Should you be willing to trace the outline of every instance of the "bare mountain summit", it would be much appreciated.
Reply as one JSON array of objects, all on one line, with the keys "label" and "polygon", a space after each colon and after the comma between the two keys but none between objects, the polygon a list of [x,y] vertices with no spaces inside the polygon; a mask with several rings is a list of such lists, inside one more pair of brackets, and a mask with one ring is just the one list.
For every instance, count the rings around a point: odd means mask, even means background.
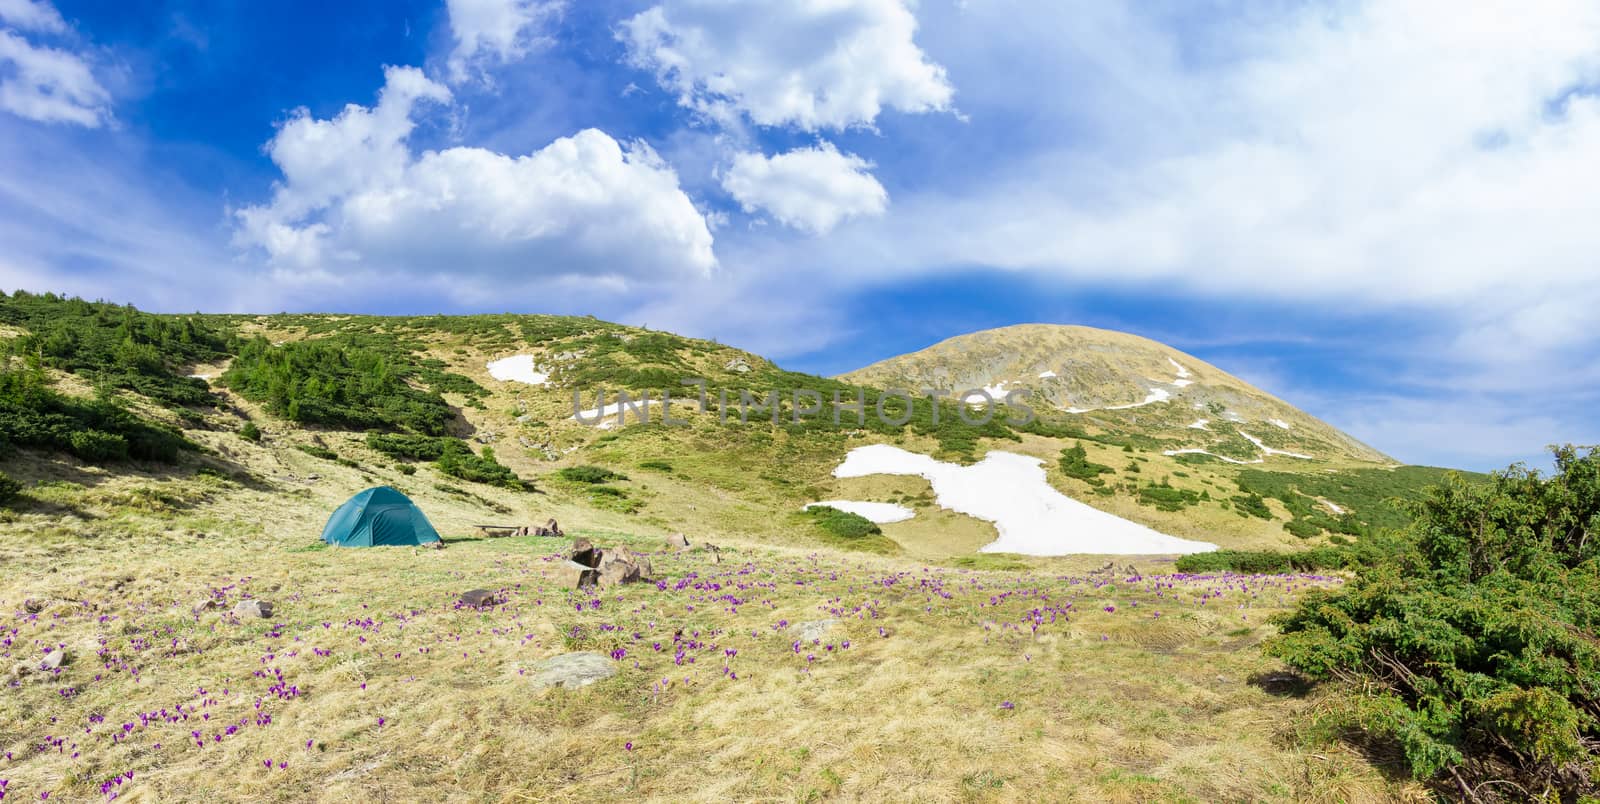
[{"label": "bare mountain summit", "polygon": [[1388,457],[1322,421],[1212,365],[1169,346],[1136,335],[1082,326],[1027,324],[982,331],[948,339],[922,350],[882,361],[840,376],[844,380],[882,388],[935,389],[953,393],[982,388],[997,400],[1019,388],[1030,392],[1027,403],[1046,419],[1157,439],[1168,454],[1207,454],[1229,463],[1285,462],[1281,459],[1393,464]]}]

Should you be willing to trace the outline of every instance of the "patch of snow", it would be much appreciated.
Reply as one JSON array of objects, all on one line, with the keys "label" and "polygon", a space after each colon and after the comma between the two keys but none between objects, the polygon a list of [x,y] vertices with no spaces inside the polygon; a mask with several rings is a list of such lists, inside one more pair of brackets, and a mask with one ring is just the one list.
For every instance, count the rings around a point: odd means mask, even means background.
[{"label": "patch of snow", "polygon": [[535,364],[533,355],[515,355],[487,363],[487,370],[493,378],[501,381],[516,382],[539,386],[547,385],[550,372]]},{"label": "patch of snow", "polygon": [[1201,418],[1186,426],[1188,429],[1207,430],[1208,419]]},{"label": "patch of snow", "polygon": [[1191,377],[1191,373],[1187,368],[1180,364],[1175,360],[1169,357],[1168,361],[1173,366],[1176,371],[1176,377],[1171,384],[1180,387],[1185,387],[1194,383]]},{"label": "patch of snow", "polygon": [[189,374],[188,377],[191,378],[199,379],[208,381],[213,378],[214,375],[210,374]]},{"label": "patch of snow", "polygon": [[[623,406],[620,402],[604,406],[600,408],[592,408],[573,415],[572,420],[604,430],[609,430],[617,425],[617,416]],[[625,416],[632,417],[634,421],[641,421],[634,411],[640,400],[634,400],[629,406],[629,411]],[[658,405],[660,400],[650,400],[648,405]],[[600,420],[596,421],[597,416]]]},{"label": "patch of snow", "polygon": [[1042,379],[1053,378],[1057,376],[1056,373],[1050,370],[1047,370],[1038,374],[1038,378]]},{"label": "patch of snow", "polygon": [[1336,515],[1342,515],[1346,513],[1345,509],[1333,502],[1325,498],[1318,498],[1318,501],[1327,507],[1330,511]]},{"label": "patch of snow", "polygon": [[993,399],[999,400],[1004,398],[1006,393],[1005,389],[1006,381],[1001,381],[991,386],[986,386],[982,389]]},{"label": "patch of snow", "polygon": [[1242,423],[1246,421],[1241,415],[1234,411],[1225,411],[1224,416],[1229,422]]},{"label": "patch of snow", "polygon": [[1201,402],[1196,402],[1191,405],[1194,410],[1204,410],[1206,406]]},{"label": "patch of snow", "polygon": [[1268,419],[1267,422],[1285,430],[1290,430],[1290,425],[1286,422],[1280,419],[1274,419]]},{"label": "patch of snow", "polygon": [[1241,431],[1240,435],[1251,442],[1266,455],[1280,455],[1299,459],[1314,460],[1313,456],[1281,450],[1266,446],[1260,439],[1247,433]]},{"label": "patch of snow", "polygon": [[970,466],[942,462],[889,445],[879,444],[854,448],[832,474],[842,478],[879,474],[917,475],[928,479],[941,507],[993,523],[1000,537],[979,551],[1020,553],[1029,555],[1194,553],[1216,550],[1216,545],[1170,536],[1074,500],[1048,485],[1041,459],[995,450],[978,463]]},{"label": "patch of snow", "polygon": [[1159,402],[1163,402],[1170,399],[1171,393],[1164,389],[1157,388],[1150,390],[1145,399],[1139,402],[1125,405],[1107,407],[1106,410],[1122,410],[1140,407]]},{"label": "patch of snow", "polygon": [[1240,460],[1216,454],[1203,449],[1195,448],[1188,448],[1186,449],[1172,450],[1164,451],[1163,454],[1167,456],[1175,456],[1185,454],[1201,454],[1208,455],[1228,463],[1244,465],[1264,463],[1264,459],[1259,458],[1252,460]]},{"label": "patch of snow", "polygon": [[830,500],[806,504],[802,509],[808,509],[814,506],[825,506],[859,515],[876,524],[894,523],[911,519],[916,513],[912,510],[896,504],[858,501],[836,500]]}]

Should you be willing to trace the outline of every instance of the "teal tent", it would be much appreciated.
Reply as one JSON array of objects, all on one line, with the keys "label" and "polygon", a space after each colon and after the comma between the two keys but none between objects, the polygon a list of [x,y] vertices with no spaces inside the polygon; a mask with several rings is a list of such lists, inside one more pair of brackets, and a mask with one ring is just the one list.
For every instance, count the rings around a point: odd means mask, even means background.
[{"label": "teal tent", "polygon": [[332,514],[323,531],[322,540],[331,545],[348,547],[403,546],[440,542],[440,537],[421,510],[404,494],[389,486],[379,486],[359,492]]}]

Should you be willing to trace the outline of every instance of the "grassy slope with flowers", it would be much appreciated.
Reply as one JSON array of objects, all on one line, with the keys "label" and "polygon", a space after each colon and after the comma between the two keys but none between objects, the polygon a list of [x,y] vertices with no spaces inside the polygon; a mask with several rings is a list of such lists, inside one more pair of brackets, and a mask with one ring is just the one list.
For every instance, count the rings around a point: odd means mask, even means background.
[{"label": "grassy slope with flowers", "polygon": [[[417,363],[407,383],[437,387],[454,412],[447,429],[477,450],[484,440],[535,492],[471,482],[372,450],[363,432],[289,421],[219,380],[233,358],[164,367],[174,388],[190,388],[185,374],[211,374],[215,406],[159,405],[121,375],[84,376],[65,364],[46,367],[55,391],[82,399],[101,392],[193,443],[176,464],[88,463],[26,446],[4,457],[23,494],[0,517],[0,793],[10,800],[262,800],[867,799],[890,800],[1350,800],[1417,793],[1300,722],[1323,701],[1274,695],[1250,679],[1282,670],[1255,647],[1272,630],[1264,621],[1322,578],[1157,575],[1172,564],[1131,558],[1148,575],[1089,576],[1103,558],[1041,560],[973,553],[994,536],[991,526],[937,508],[925,480],[897,476],[836,480],[828,474],[850,447],[885,441],[955,460],[999,447],[1038,456],[1063,492],[1171,533],[1236,546],[1300,546],[1283,524],[1310,496],[1275,474],[1261,491],[1275,519],[1244,518],[1225,504],[1244,477],[1236,466],[1168,459],[1131,431],[1093,428],[1094,439],[1045,431],[995,435],[952,429],[887,433],[848,428],[720,424],[701,414],[687,427],[632,426],[608,432],[570,422],[571,387],[645,387],[687,374],[753,390],[816,382],[727,347],[582,319],[507,316],[463,318],[204,317],[216,329],[274,344],[327,337]],[[672,530],[725,547],[721,565],[701,553],[654,556],[660,585],[631,586],[596,598],[554,587],[550,564],[567,540],[459,540],[478,522],[540,522],[553,515],[572,532],[654,553]],[[327,513],[358,489],[380,483],[405,490],[453,542],[446,551],[316,549]],[[833,498],[899,501],[919,514],[867,540],[830,539],[796,512],[801,502]],[[535,692],[524,674],[537,660],[576,648],[616,654],[617,676],[580,692]],[[519,352],[556,364],[557,387],[537,388],[493,381],[484,362]],[[1099,487],[1061,473],[1056,457],[1081,439],[1089,460],[1116,468],[1116,480]],[[278,604],[274,619],[241,623],[201,604],[252,595]],[[1210,498],[1169,512],[1141,502],[1134,490],[1160,481]],[[627,475],[603,495],[560,470],[594,464]],[[474,586],[505,590],[506,604],[484,612],[457,609],[457,595]],[[1267,467],[1281,472],[1378,471],[1352,463],[1279,460]],[[819,644],[796,646],[786,623],[839,619]],[[23,672],[63,647],[71,658],[58,672]],[[259,442],[238,435],[244,423],[258,426]]]},{"label": "grassy slope with flowers", "polygon": [[[1304,576],[1090,576],[1069,560],[1042,562],[1025,572],[986,572],[922,566],[895,559],[728,544],[718,565],[701,552],[653,555],[659,581],[591,594],[556,587],[551,565],[568,540],[527,538],[455,541],[445,551],[314,549],[269,524],[260,535],[141,542],[136,548],[54,555],[48,549],[9,555],[0,587],[0,648],[9,658],[36,662],[63,645],[72,659],[57,673],[27,675],[0,690],[0,770],[8,799],[163,801],[234,800],[592,800],[596,798],[819,800],[845,798],[945,800],[1345,800],[1403,793],[1358,755],[1298,733],[1293,725],[1316,701],[1271,695],[1251,679],[1279,668],[1256,651],[1268,615],[1288,605],[1302,589],[1338,581]],[[581,648],[611,655],[619,673],[582,691],[535,691],[524,674],[541,658]],[[200,604],[252,596],[277,603],[273,619],[240,622]],[[455,597],[476,585],[499,590],[506,602],[484,612],[461,608]],[[793,624],[837,619],[818,643],[798,643]],[[594,532],[601,541],[659,551],[657,540]]]}]

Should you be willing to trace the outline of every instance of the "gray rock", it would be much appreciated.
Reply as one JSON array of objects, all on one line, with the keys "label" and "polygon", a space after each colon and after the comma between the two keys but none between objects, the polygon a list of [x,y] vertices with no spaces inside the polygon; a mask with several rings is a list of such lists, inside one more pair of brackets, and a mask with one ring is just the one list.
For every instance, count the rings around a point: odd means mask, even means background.
[{"label": "gray rock", "polygon": [[536,688],[554,687],[568,689],[577,689],[597,682],[615,674],[615,663],[604,655],[594,652],[575,652],[546,659],[534,666],[532,682]]},{"label": "gray rock", "polygon": [[568,557],[571,562],[590,568],[598,567],[601,557],[601,553],[586,537],[578,537],[574,542]]},{"label": "gray rock", "polygon": [[676,533],[668,536],[666,540],[666,545],[669,550],[680,550],[689,548],[689,542],[684,534],[680,533]]},{"label": "gray rock", "polygon": [[612,551],[608,551],[601,563],[599,570],[599,581],[602,586],[609,587],[638,582],[640,576],[640,570],[636,563],[626,556]]},{"label": "gray rock", "polygon": [[790,626],[790,631],[796,632],[800,641],[808,643],[822,638],[831,627],[837,624],[838,620],[834,619],[802,622]]},{"label": "gray rock", "polygon": [[599,579],[599,572],[591,567],[571,561],[567,561],[557,565],[556,570],[557,584],[562,587],[575,589],[595,586]]},{"label": "gray rock", "polygon": [[242,619],[257,618],[271,618],[273,611],[273,603],[255,599],[246,599],[238,602],[232,610],[233,615]]},{"label": "gray rock", "polygon": [[499,603],[493,592],[482,589],[474,589],[463,593],[460,597],[460,602],[464,605],[476,608],[481,608]]},{"label": "gray rock", "polygon": [[39,669],[46,671],[53,671],[62,667],[67,661],[67,657],[65,649],[57,648],[49,652],[39,664]]}]

